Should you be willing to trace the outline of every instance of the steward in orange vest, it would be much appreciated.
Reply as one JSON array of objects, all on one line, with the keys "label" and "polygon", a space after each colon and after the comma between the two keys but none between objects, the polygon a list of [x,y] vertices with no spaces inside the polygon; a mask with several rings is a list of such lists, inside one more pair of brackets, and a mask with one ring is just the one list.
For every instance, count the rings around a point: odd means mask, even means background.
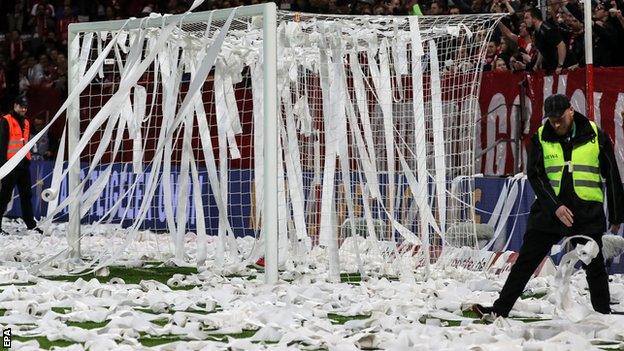
[{"label": "steward in orange vest", "polygon": [[[6,211],[7,205],[11,201],[13,194],[13,190],[17,186],[20,199],[22,218],[28,229],[42,234],[42,230],[36,227],[37,224],[34,219],[31,200],[32,196],[31,189],[30,161],[31,156],[29,151],[24,158],[1,180],[0,195],[0,220]],[[18,151],[28,142],[30,135],[30,126],[29,122],[25,117],[28,106],[27,98],[22,94],[15,99],[13,111],[0,119],[0,166],[4,165],[8,160],[15,156]],[[1,228],[1,220],[0,222],[0,234],[7,235],[8,233]]]}]

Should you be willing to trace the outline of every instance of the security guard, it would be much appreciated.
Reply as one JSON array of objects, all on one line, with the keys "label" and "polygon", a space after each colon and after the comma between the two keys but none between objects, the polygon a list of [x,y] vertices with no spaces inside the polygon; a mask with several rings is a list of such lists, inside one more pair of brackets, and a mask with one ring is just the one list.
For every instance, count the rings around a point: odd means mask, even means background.
[{"label": "security guard", "polygon": [[[0,118],[0,167],[12,157],[28,142],[30,134],[30,125],[25,116],[28,108],[28,102],[26,96],[20,95],[15,99],[13,110],[8,114]],[[33,212],[31,200],[31,186],[30,163],[31,156],[29,152],[12,171],[5,176],[1,181],[0,194],[0,219],[4,214],[8,204],[12,198],[13,190],[16,185],[19,191],[22,217],[28,229],[41,233],[41,229],[36,227],[36,223],[33,217]],[[0,228],[0,234],[6,235],[9,233]]]},{"label": "security guard", "polygon": [[[515,302],[521,295],[529,279],[553,245],[559,242],[563,237],[580,234],[590,236],[600,247],[599,255],[584,267],[594,310],[604,314],[610,313],[608,277],[603,258],[601,237],[606,229],[606,220],[602,203],[607,200],[610,231],[616,234],[624,218],[624,193],[611,142],[602,130],[580,113],[574,111],[566,95],[559,94],[548,97],[544,103],[545,116],[548,120],[533,136],[527,167],[527,176],[537,198],[531,209],[522,247],[498,298],[491,307],[476,305],[472,309],[481,316],[490,315],[507,317]],[[603,186],[603,180],[606,184],[606,192]],[[584,243],[582,239],[575,243]]]}]

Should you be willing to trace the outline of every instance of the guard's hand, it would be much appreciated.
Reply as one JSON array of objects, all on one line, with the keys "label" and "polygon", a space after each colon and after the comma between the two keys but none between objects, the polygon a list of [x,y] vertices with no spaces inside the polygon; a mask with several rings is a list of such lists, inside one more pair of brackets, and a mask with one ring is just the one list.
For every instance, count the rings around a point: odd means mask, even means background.
[{"label": "guard's hand", "polygon": [[562,205],[556,210],[555,214],[563,224],[568,227],[572,227],[573,221],[573,212],[564,205]]},{"label": "guard's hand", "polygon": [[610,232],[613,234],[617,234],[618,233],[620,228],[620,224],[619,223],[617,224],[611,224],[610,228]]}]

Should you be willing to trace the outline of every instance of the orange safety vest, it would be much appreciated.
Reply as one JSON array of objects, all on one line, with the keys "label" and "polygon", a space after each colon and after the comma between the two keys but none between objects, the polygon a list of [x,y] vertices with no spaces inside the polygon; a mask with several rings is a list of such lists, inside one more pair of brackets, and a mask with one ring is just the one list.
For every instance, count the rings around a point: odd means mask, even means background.
[{"label": "orange safety vest", "polygon": [[[9,127],[9,137],[7,151],[7,160],[14,156],[29,140],[29,121],[26,119],[24,119],[24,128],[23,132],[16,118],[15,118],[10,114],[8,114],[3,117],[7,120]],[[31,159],[31,155],[30,151],[26,155],[26,157],[29,161]]]}]

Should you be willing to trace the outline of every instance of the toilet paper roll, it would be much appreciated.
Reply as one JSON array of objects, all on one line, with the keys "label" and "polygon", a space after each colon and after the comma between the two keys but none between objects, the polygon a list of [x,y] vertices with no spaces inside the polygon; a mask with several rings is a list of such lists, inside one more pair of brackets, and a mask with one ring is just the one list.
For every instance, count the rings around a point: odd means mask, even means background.
[{"label": "toilet paper roll", "polygon": [[95,276],[102,277],[108,277],[110,274],[110,269],[107,267],[102,267],[94,272],[95,274]]},{"label": "toilet paper roll", "polygon": [[112,292],[110,290],[102,288],[99,288],[94,290],[93,295],[98,298],[108,298],[112,296]]},{"label": "toilet paper roll", "polygon": [[601,237],[603,245],[602,252],[605,259],[609,259],[621,255],[624,251],[624,238],[618,235],[610,234],[606,234]]},{"label": "toilet paper roll", "polygon": [[48,202],[52,201],[56,199],[58,193],[55,189],[51,188],[46,188],[48,189],[43,190],[41,194],[42,199],[46,202]]},{"label": "toilet paper roll", "polygon": [[166,285],[157,281],[153,280],[142,280],[139,284],[142,290],[146,292],[149,291],[171,291],[171,289]]},{"label": "toilet paper roll", "polygon": [[161,301],[151,304],[150,303],[149,309],[156,313],[167,313],[171,311],[172,310],[172,306],[171,306],[165,302]]},{"label": "toilet paper roll", "polygon": [[125,282],[122,278],[116,277],[114,277],[109,280],[109,284],[125,284]]},{"label": "toilet paper roll", "polygon": [[15,301],[15,303],[13,309],[14,310],[27,315],[34,316],[40,314],[41,310],[38,303],[34,301]]},{"label": "toilet paper roll", "polygon": [[174,275],[174,276],[167,281],[167,286],[172,287],[177,287],[181,286],[184,280],[183,276],[182,278]]},{"label": "toilet paper roll", "polygon": [[184,328],[187,323],[188,319],[185,313],[181,312],[175,312],[171,318],[173,322],[177,325]]}]

